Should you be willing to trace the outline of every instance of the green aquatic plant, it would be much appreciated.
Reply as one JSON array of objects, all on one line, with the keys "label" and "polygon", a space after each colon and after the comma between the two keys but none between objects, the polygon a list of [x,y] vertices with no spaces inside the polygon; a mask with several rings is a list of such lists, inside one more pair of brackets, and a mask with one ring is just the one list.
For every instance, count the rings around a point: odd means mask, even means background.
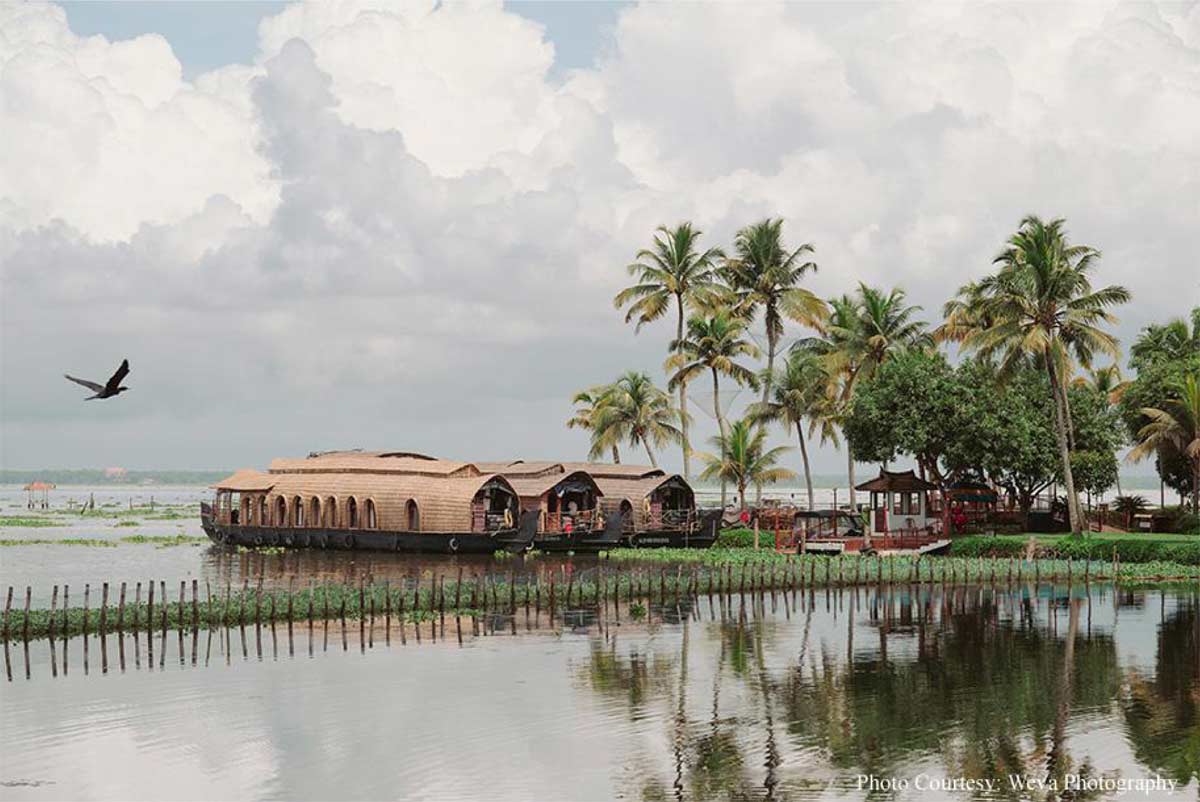
[{"label": "green aquatic plant", "polygon": [[115,541],[90,538],[74,538],[52,539],[41,538],[37,539],[0,539],[0,547],[15,546],[66,545],[71,546],[116,547],[119,543]]},{"label": "green aquatic plant", "polygon": [[0,527],[29,528],[36,528],[66,526],[66,522],[59,519],[37,516],[0,516]]}]

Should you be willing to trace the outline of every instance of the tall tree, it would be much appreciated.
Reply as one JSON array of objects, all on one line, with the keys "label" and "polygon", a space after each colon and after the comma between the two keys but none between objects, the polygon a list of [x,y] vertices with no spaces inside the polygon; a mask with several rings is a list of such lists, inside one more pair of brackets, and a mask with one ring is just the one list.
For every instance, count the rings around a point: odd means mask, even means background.
[{"label": "tall tree", "polygon": [[1054,410],[1055,432],[1066,490],[1072,533],[1082,534],[1083,516],[1071,469],[1070,451],[1073,434],[1066,387],[1075,360],[1086,369],[1097,352],[1117,357],[1117,340],[1100,326],[1114,321],[1108,309],[1129,299],[1129,291],[1117,285],[1093,290],[1089,276],[1100,253],[1092,247],[1069,243],[1062,218],[1045,222],[1035,216],[1027,216],[993,263],[999,266],[997,273],[962,288],[959,296],[978,306],[979,325],[959,334],[964,350],[978,352],[986,358],[996,357],[1005,372],[1032,358],[1039,362],[1047,373]]},{"label": "tall tree", "polygon": [[[758,381],[753,371],[736,360],[743,356],[757,358],[759,351],[750,341],[744,338],[745,324],[725,313],[719,313],[707,318],[692,317],[688,321],[686,337],[681,341],[671,343],[674,353],[667,363],[674,372],[668,384],[668,390],[685,384],[707,370],[712,376],[714,412],[722,438],[728,435],[720,401],[720,377],[724,375],[739,384],[757,387]],[[726,482],[721,483],[721,504],[723,509],[726,501]]]},{"label": "tall tree", "polygon": [[1158,455],[1165,451],[1172,451],[1184,458],[1190,467],[1193,512],[1200,516],[1200,371],[1195,371],[1174,387],[1174,393],[1156,407],[1143,407],[1140,413],[1149,420],[1138,433],[1137,443],[1128,456],[1133,460],[1139,460]]},{"label": "tall tree", "polygon": [[[828,403],[828,385],[830,377],[821,360],[813,354],[796,351],[790,354],[783,369],[778,371],[773,382],[772,396],[766,404],[758,403],[750,408],[749,415],[756,422],[775,422],[789,430],[795,428],[802,460],[809,510],[815,509],[814,490],[804,428],[807,423],[811,434],[829,424],[822,418]],[[830,432],[824,431],[823,440],[828,438]]]},{"label": "tall tree", "polygon": [[[761,307],[767,345],[766,351],[767,359],[761,402],[766,404],[771,394],[775,358],[784,329],[784,321],[789,319],[819,330],[829,312],[825,303],[808,289],[799,286],[804,277],[817,271],[817,264],[809,258],[815,249],[809,242],[789,250],[784,244],[782,234],[783,219],[768,219],[743,228],[737,233],[734,244],[734,257],[726,261],[722,273],[732,292],[734,313],[750,321]],[[756,486],[758,499],[761,500],[761,486]]]},{"label": "tall tree", "polygon": [[1164,324],[1152,324],[1144,327],[1130,349],[1130,367],[1140,372],[1149,366],[1166,361],[1182,361],[1200,352],[1200,307],[1191,309],[1190,324],[1182,318],[1175,318]]},{"label": "tall tree", "polygon": [[567,428],[579,428],[589,432],[591,436],[590,450],[588,456],[589,460],[597,459],[609,448],[614,464],[620,464],[619,440],[612,440],[607,442],[597,436],[597,425],[603,407],[611,401],[612,385],[599,385],[576,393],[572,400],[576,408],[575,413],[567,422]]},{"label": "tall tree", "polygon": [[[639,251],[633,263],[627,266],[628,273],[636,279],[636,283],[618,293],[614,299],[614,305],[619,308],[628,306],[625,319],[626,323],[636,320],[635,331],[640,331],[641,326],[660,318],[673,306],[677,314],[675,343],[682,342],[684,335],[685,309],[698,302],[704,302],[718,287],[716,268],[717,262],[724,255],[719,248],[711,248],[701,251],[698,244],[701,233],[686,221],[671,229],[663,225],[656,229],[653,247]],[[688,418],[685,381],[678,385],[684,476],[690,478],[690,443],[688,437]]]},{"label": "tall tree", "polygon": [[777,465],[787,447],[765,448],[766,433],[762,427],[756,427],[750,419],[742,419],[732,423],[728,428],[728,435],[719,435],[711,440],[717,449],[717,454],[703,456],[706,466],[700,477],[705,480],[716,478],[731,482],[738,488],[741,510],[746,509],[746,488],[752,484],[767,484],[795,477],[795,472]]},{"label": "tall tree", "polygon": [[[885,361],[915,349],[924,349],[933,342],[923,322],[914,319],[921,307],[907,305],[904,291],[898,288],[886,291],[861,284],[854,296],[845,295],[830,301],[830,314],[822,337],[798,341],[793,347],[795,351],[812,353],[821,357],[828,372],[837,379],[833,386],[842,420],[847,420],[853,408],[854,394],[859,383],[871,378]],[[848,437],[846,443],[850,505],[855,506],[855,460],[851,443]]]},{"label": "tall tree", "polygon": [[646,374],[630,371],[621,376],[613,385],[605,403],[600,407],[595,424],[596,436],[606,443],[624,440],[633,445],[640,445],[644,448],[651,465],[657,468],[658,464],[652,446],[660,447],[681,440],[681,433],[676,424],[680,414],[671,404],[670,396],[656,386]]}]

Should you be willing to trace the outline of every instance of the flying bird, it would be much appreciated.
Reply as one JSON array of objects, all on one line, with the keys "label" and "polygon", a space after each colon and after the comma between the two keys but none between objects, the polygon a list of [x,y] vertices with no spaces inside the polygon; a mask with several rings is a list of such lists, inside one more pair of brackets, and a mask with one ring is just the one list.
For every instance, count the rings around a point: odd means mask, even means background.
[{"label": "flying bird", "polygon": [[131,388],[121,386],[121,383],[130,371],[129,363],[126,358],[105,385],[74,377],[68,374],[63,374],[67,379],[91,390],[96,394],[84,400],[102,399],[111,398]]}]

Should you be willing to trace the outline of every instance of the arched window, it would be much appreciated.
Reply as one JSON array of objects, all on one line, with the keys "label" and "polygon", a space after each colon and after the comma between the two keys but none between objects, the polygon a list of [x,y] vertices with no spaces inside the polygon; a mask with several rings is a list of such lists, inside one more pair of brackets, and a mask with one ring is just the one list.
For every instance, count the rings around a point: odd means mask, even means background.
[{"label": "arched window", "polygon": [[326,525],[331,528],[336,528],[338,524],[337,507],[337,502],[336,497],[327,497],[325,514],[326,516]]},{"label": "arched window", "polygon": [[347,516],[349,528],[358,528],[360,524],[358,513],[358,508],[356,498],[352,496],[347,500]]},{"label": "arched window", "polygon": [[269,509],[266,496],[264,495],[257,498],[257,504],[258,510],[255,516],[255,522],[257,525],[264,526],[268,525],[268,521]]},{"label": "arched window", "polygon": [[276,498],[276,504],[274,526],[287,526],[287,515],[286,500],[281,496]]},{"label": "arched window", "polygon": [[365,501],[365,524],[366,528],[371,529],[377,528],[377,523],[376,510],[374,502],[371,498]]},{"label": "arched window", "polygon": [[406,529],[410,531],[419,531],[420,527],[420,517],[418,504],[414,499],[408,499],[406,506]]},{"label": "arched window", "polygon": [[240,500],[240,522],[244,525],[251,523],[251,511],[250,500],[248,496],[243,495]]},{"label": "arched window", "polygon": [[320,526],[321,521],[320,512],[320,500],[316,497],[312,497],[310,504],[310,516],[309,514],[310,525],[315,527]]},{"label": "arched window", "polygon": [[293,525],[298,527],[303,526],[305,518],[303,500],[299,495],[293,498]]}]

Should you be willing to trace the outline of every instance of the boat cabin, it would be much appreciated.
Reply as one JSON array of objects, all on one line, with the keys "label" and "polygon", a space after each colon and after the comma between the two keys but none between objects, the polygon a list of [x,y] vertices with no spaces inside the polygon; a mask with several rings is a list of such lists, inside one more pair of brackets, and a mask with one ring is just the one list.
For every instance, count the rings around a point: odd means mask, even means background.
[{"label": "boat cabin", "polygon": [[872,534],[905,533],[916,533],[938,524],[941,519],[930,510],[929,495],[937,487],[915,475],[914,471],[894,472],[881,470],[878,477],[856,486],[856,490],[870,492],[870,525]]},{"label": "boat cabin", "polygon": [[520,513],[520,502],[516,491],[505,477],[483,473],[474,464],[440,460],[404,452],[330,452],[296,460],[274,460],[268,472],[241,470],[212,486],[217,491],[213,514],[218,524],[285,529],[381,530],[394,532],[485,533],[513,527]]},{"label": "boat cabin", "polygon": [[531,477],[514,476],[506,477],[518,494],[522,510],[539,512],[538,533],[569,533],[603,527],[603,522],[599,515],[599,503],[602,493],[593,478],[583,471],[571,471]]},{"label": "boat cabin", "polygon": [[617,478],[598,476],[595,480],[603,494],[600,507],[607,514],[618,512],[622,513],[623,527],[628,532],[687,530],[696,526],[697,520],[694,491],[680,475],[663,475],[661,471],[654,470],[651,475],[641,478]]}]

